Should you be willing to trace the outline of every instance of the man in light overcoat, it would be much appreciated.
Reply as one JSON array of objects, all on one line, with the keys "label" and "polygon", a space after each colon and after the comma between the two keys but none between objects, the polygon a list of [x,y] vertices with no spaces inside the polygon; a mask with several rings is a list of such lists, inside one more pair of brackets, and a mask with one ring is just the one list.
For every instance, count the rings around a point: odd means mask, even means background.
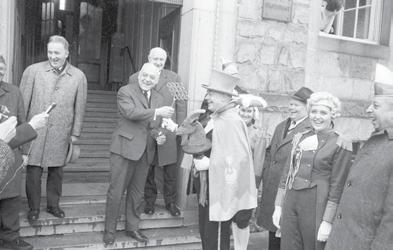
[{"label": "man in light overcoat", "polygon": [[[154,214],[154,206],[157,196],[157,189],[155,181],[155,167],[158,166],[163,168],[164,196],[166,207],[170,213],[174,216],[180,215],[180,211],[176,204],[177,194],[177,163],[180,157],[180,152],[178,147],[175,133],[165,129],[166,140],[165,144],[157,146],[157,160],[151,164],[146,182],[145,191],[145,199],[146,205],[144,211],[147,214]],[[167,59],[167,53],[161,48],[157,47],[150,50],[148,61],[160,69],[159,79],[157,85],[153,88],[163,96],[165,106],[173,106],[175,109],[175,113],[171,118],[176,124],[181,124],[185,118],[187,105],[186,101],[178,100],[174,102],[174,98],[171,94],[167,85],[170,82],[182,83],[179,75],[172,71],[164,69],[164,66]],[[130,76],[129,81],[130,84],[137,84],[137,80],[138,72]]]},{"label": "man in light overcoat", "polygon": [[87,81],[84,73],[80,70],[67,62],[69,44],[65,38],[61,36],[50,36],[47,51],[48,60],[31,65],[24,71],[20,86],[28,119],[35,115],[44,111],[53,103],[58,104],[50,113],[47,128],[39,131],[37,139],[28,147],[24,149],[24,154],[28,155],[28,162],[26,178],[26,190],[29,208],[28,217],[30,221],[38,220],[40,211],[41,185],[41,180],[43,169],[48,167],[47,190],[47,211],[56,217],[63,218],[65,215],[63,210],[59,206],[59,202],[62,192],[63,168],[66,164],[66,158],[69,148],[71,142],[75,142],[80,135],[85,109],[87,90]]},{"label": "man in light overcoat", "polygon": [[281,175],[290,153],[292,145],[291,143],[294,135],[299,132],[312,128],[308,119],[306,106],[307,100],[313,92],[306,87],[302,87],[295,93],[291,97],[289,104],[289,118],[278,124],[275,130],[270,144],[266,150],[266,154],[262,172],[262,197],[261,206],[259,210],[257,224],[263,227],[269,231],[269,250],[280,250],[280,238],[276,236],[277,228],[273,225],[272,218],[274,210],[274,204]]},{"label": "man in light overcoat", "polygon": [[368,107],[367,112],[370,115],[372,123],[375,129],[371,136],[364,144],[358,153],[349,172],[335,217],[331,233],[328,240],[325,250],[389,250],[393,249],[393,140],[393,73],[388,69],[381,65],[377,65],[375,84],[375,95],[372,104]]}]

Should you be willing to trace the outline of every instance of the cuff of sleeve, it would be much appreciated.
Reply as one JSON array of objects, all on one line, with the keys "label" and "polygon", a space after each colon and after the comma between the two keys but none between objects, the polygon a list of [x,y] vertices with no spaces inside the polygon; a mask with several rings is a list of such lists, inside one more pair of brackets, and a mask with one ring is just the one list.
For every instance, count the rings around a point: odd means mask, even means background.
[{"label": "cuff of sleeve", "polygon": [[279,206],[282,207],[283,201],[285,196],[286,190],[281,188],[279,188],[277,192],[276,198],[275,201],[275,206]]},{"label": "cuff of sleeve", "polygon": [[336,212],[337,208],[337,203],[331,201],[327,201],[326,207],[325,210],[323,217],[323,221],[325,221],[331,223],[333,222]]}]

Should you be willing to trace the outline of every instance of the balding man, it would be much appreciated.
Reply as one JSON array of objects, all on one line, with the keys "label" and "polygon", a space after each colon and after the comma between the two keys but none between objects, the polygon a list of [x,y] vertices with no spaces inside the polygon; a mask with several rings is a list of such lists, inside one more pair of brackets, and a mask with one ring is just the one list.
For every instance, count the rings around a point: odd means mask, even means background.
[{"label": "balding man", "polygon": [[168,118],[172,116],[174,112],[173,108],[167,106],[163,106],[163,98],[154,88],[158,81],[160,71],[157,67],[150,63],[145,63],[138,74],[138,84],[129,84],[123,87],[118,91],[117,100],[120,115],[120,119],[117,127],[113,135],[110,150],[111,180],[107,195],[106,209],[105,228],[103,240],[106,245],[110,245],[114,243],[117,220],[122,196],[125,190],[127,190],[126,203],[126,234],[140,242],[145,242],[149,239],[139,230],[140,212],[140,207],[143,200],[143,191],[149,167],[154,158],[157,145],[165,144],[165,137],[159,128],[160,118]]},{"label": "balding man", "polygon": [[[145,196],[146,205],[144,211],[145,213],[150,215],[154,213],[154,206],[157,195],[157,189],[154,178],[155,174],[155,167],[158,166],[163,167],[164,177],[164,198],[167,210],[174,216],[180,216],[180,211],[176,204],[176,198],[177,194],[176,190],[177,172],[177,162],[179,157],[180,151],[178,151],[176,137],[175,133],[165,130],[166,140],[165,144],[157,146],[157,158],[153,163],[150,168],[146,182],[145,189]],[[164,100],[164,105],[171,106],[173,102],[173,98],[169,91],[167,84],[169,82],[181,82],[180,77],[175,72],[164,69],[165,63],[167,59],[167,53],[161,48],[157,47],[150,50],[148,61],[156,66],[160,70],[158,84],[153,88],[162,95]],[[176,123],[180,125],[186,116],[186,101],[175,101],[175,114],[170,118]],[[130,84],[136,84],[138,72],[130,76],[129,81]]]}]

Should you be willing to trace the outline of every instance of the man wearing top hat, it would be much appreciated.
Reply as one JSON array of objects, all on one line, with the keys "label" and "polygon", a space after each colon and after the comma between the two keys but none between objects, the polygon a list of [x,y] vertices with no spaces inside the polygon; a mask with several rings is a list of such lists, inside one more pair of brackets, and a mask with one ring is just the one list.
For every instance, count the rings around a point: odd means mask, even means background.
[{"label": "man wearing top hat", "polygon": [[213,70],[209,85],[201,85],[207,89],[206,101],[208,106],[208,110],[212,112],[211,118],[205,128],[205,134],[211,133],[212,145],[210,157],[206,156],[194,160],[195,165],[197,170],[208,170],[208,174],[207,178],[208,182],[206,202],[203,207],[206,209],[199,210],[200,216],[205,218],[204,225],[200,225],[200,231],[204,250],[211,249],[230,249],[229,227],[232,223],[232,228],[234,239],[235,249],[246,249],[249,237],[249,229],[248,224],[252,213],[252,209],[257,205],[254,170],[251,150],[248,141],[247,128],[243,120],[239,115],[235,104],[232,100],[232,96],[236,96],[234,89],[239,79],[224,73]]},{"label": "man wearing top hat", "polygon": [[309,89],[303,86],[292,95],[289,104],[289,118],[278,124],[275,130],[270,144],[266,150],[265,160],[263,165],[262,176],[263,183],[261,207],[260,206],[257,224],[263,227],[269,231],[269,250],[280,250],[280,238],[276,236],[277,228],[273,225],[272,218],[274,210],[274,203],[277,192],[280,179],[282,173],[288,157],[290,153],[292,145],[291,143],[294,135],[299,132],[311,128],[311,126],[308,118],[306,106],[307,100],[313,92]]},{"label": "man wearing top hat", "polygon": [[373,249],[384,250],[393,249],[393,133],[393,73],[388,69],[381,65],[377,65],[375,84],[375,95],[372,104],[368,107],[367,112],[370,116],[375,130],[358,153],[350,170],[341,198],[336,214],[331,233],[325,248],[327,250],[346,250],[350,249],[363,250]]}]

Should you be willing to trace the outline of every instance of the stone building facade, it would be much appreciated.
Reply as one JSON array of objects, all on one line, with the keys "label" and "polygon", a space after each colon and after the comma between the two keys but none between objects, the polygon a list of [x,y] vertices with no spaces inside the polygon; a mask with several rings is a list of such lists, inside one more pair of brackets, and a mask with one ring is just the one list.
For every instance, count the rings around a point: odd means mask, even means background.
[{"label": "stone building facade", "polygon": [[[392,10],[391,1],[373,1],[382,3],[383,7],[379,9],[380,19],[378,24],[373,23],[369,20],[369,25],[381,25],[380,34],[375,42],[368,39],[355,39],[332,34],[326,34],[319,31],[321,0],[307,0],[277,1],[277,3],[292,2],[291,21],[287,22],[266,19],[262,17],[265,0],[238,0],[239,10],[237,19],[236,44],[234,57],[239,67],[243,86],[251,91],[265,96],[271,106],[264,114],[262,125],[267,129],[268,135],[272,133],[276,124],[286,117],[287,94],[292,92],[302,86],[308,87],[315,91],[328,91],[340,98],[343,103],[342,115],[336,122],[336,129],[354,140],[365,140],[373,129],[364,111],[370,103],[372,95],[375,64],[379,62],[393,69],[393,53]],[[363,1],[357,1],[360,6]]]}]

